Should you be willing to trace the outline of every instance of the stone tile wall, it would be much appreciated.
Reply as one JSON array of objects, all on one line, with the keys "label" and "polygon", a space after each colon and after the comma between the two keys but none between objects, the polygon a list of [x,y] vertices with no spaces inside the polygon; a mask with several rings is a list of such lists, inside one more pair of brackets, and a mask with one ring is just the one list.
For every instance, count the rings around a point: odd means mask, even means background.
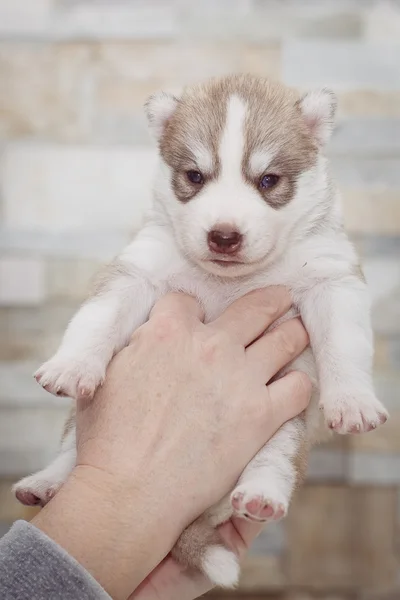
[{"label": "stone tile wall", "polygon": [[11,479],[43,465],[53,454],[68,403],[49,397],[32,382],[31,371],[55,349],[67,321],[84,296],[94,271],[120,249],[138,226],[148,202],[155,157],[141,107],[148,94],[160,88],[179,89],[183,84],[212,75],[245,71],[277,77],[301,89],[328,84],[337,91],[340,105],[337,129],[329,149],[333,168],[343,191],[346,225],[359,250],[371,291],[376,342],[375,377],[378,392],[393,414],[386,427],[366,436],[337,440],[317,449],[312,456],[308,484],[298,495],[288,519],[260,536],[245,566],[240,593],[269,593],[286,600],[357,598],[361,600],[392,600],[399,595],[400,477],[400,0],[75,0],[0,0],[0,534],[19,516],[30,517],[15,504],[7,491]]}]

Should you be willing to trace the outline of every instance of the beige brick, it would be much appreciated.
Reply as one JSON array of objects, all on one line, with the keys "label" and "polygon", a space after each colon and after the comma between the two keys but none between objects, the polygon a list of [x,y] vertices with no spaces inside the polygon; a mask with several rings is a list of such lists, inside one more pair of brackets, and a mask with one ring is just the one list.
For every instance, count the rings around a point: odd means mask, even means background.
[{"label": "beige brick", "polygon": [[240,52],[240,57],[239,70],[245,72],[249,72],[257,75],[279,79],[281,71],[281,51],[280,44],[276,43],[274,44],[249,45],[244,45]]},{"label": "beige brick", "polygon": [[400,92],[396,91],[359,90],[343,92],[338,94],[339,105],[339,113],[346,116],[385,117],[400,117]]},{"label": "beige brick", "polygon": [[374,344],[374,369],[384,369],[388,367],[389,361],[389,351],[387,339],[376,336]]},{"label": "beige brick", "polygon": [[118,77],[108,76],[102,78],[97,87],[96,96],[96,110],[121,112],[128,114],[136,113],[144,115],[143,107],[145,102],[150,95],[159,90],[162,86],[158,80],[152,80],[144,82],[140,81],[138,82],[122,80]]},{"label": "beige brick", "polygon": [[355,451],[368,452],[391,453],[400,453],[400,405],[399,410],[390,412],[390,417],[386,424],[380,427],[375,431],[363,435],[351,436],[349,439],[349,448]]},{"label": "beige brick", "polygon": [[[378,586],[384,583],[394,585],[397,568],[395,554],[393,530],[395,522],[396,504],[396,488],[347,488],[343,486],[307,486],[300,490],[289,514],[287,524],[288,537],[287,574],[290,585],[342,590],[374,586]],[[379,506],[379,518],[372,517]]]},{"label": "beige brick", "polygon": [[96,273],[100,270],[102,263],[100,262],[84,260],[54,260],[48,261],[47,267],[47,292],[50,300],[61,299],[63,302],[71,300],[84,300],[90,292],[91,286]]},{"label": "beige brick", "polygon": [[15,482],[15,480],[3,479],[0,482],[0,521],[11,522],[20,519],[30,520],[32,518],[37,514],[38,510],[34,508],[25,507],[18,502],[10,489]]},{"label": "beige brick", "polygon": [[3,137],[26,136],[31,135],[48,137],[65,141],[85,140],[90,129],[90,110],[92,80],[89,65],[91,54],[91,46],[83,43],[59,44],[41,44],[0,42],[0,133]]},{"label": "beige brick", "polygon": [[174,88],[212,76],[222,75],[240,68],[239,62],[241,53],[241,45],[231,42],[225,42],[218,44],[212,41],[206,42],[195,42],[191,41],[177,43],[165,42],[103,42],[98,47],[96,55],[96,67],[99,81],[144,83],[153,82],[156,90],[160,87]]},{"label": "beige brick", "polygon": [[348,231],[354,234],[364,233],[394,235],[400,233],[400,190],[355,190],[342,189],[345,224]]},{"label": "beige brick", "polygon": [[3,156],[3,216],[6,227],[24,230],[32,228],[54,232],[61,231],[125,231],[134,230],[142,221],[143,213],[149,206],[156,157],[154,149],[135,147],[103,147],[76,145],[14,143],[8,145]]}]

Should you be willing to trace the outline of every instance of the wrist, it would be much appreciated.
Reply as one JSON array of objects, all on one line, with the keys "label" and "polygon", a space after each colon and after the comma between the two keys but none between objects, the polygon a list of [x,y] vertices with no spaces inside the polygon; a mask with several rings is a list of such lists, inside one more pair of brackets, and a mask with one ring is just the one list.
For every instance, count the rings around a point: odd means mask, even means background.
[{"label": "wrist", "polygon": [[85,567],[113,598],[119,599],[126,598],[164,557],[172,547],[186,524],[181,522],[173,507],[168,507],[168,497],[157,495],[157,491],[141,484],[139,477],[137,488],[130,485],[129,489],[108,473],[89,466],[77,466],[54,499],[33,519],[32,523],[60,545],[81,564]]}]

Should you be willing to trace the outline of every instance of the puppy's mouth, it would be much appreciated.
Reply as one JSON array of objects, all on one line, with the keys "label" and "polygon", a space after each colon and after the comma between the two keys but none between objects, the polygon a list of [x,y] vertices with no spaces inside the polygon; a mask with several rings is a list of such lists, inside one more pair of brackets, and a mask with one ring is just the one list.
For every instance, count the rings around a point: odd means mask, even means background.
[{"label": "puppy's mouth", "polygon": [[226,259],[212,259],[209,261],[218,266],[220,266],[224,268],[228,268],[234,266],[236,266],[246,264],[242,261],[229,258]]}]

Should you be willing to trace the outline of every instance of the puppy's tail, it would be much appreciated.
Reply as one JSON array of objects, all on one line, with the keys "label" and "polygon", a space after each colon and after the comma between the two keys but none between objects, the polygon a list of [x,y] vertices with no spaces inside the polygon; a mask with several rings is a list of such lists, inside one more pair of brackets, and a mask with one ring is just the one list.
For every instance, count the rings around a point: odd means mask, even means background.
[{"label": "puppy's tail", "polygon": [[197,569],[207,576],[213,584],[227,588],[233,588],[238,582],[240,571],[238,560],[235,554],[225,547],[217,529],[213,528],[204,517],[200,517],[185,530],[178,540],[172,552],[173,557],[181,564],[188,567]]}]

